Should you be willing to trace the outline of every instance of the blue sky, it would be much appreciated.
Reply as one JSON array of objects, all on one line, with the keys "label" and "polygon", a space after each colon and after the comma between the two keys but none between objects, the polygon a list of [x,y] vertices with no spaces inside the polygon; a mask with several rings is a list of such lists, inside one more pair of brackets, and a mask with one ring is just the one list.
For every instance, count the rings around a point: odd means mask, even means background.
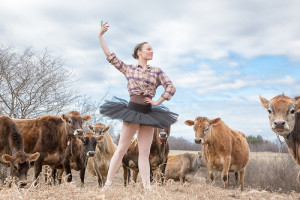
[{"label": "blue sky", "polygon": [[[102,51],[97,38],[101,20],[108,21],[110,28],[104,37],[111,51],[116,53],[118,57],[127,63],[137,63],[131,55],[135,45],[143,41],[148,41],[154,49],[154,58],[149,64],[163,69],[170,77],[177,89],[175,96],[163,104],[180,115],[178,121],[172,128],[172,136],[180,136],[192,140],[194,136],[192,128],[184,125],[184,121],[199,116],[204,116],[211,118],[219,117],[232,128],[242,131],[247,135],[261,135],[266,139],[272,140],[276,137],[269,127],[267,113],[261,106],[258,96],[261,95],[268,99],[282,93],[292,97],[300,94],[300,1],[265,0],[241,1],[237,0],[221,1],[196,0],[186,1],[173,0],[159,1],[140,1],[136,0],[128,1],[105,0],[97,1],[88,0],[84,1],[60,1],[56,0],[32,1],[1,0],[0,5],[0,43],[21,48],[32,46],[35,51],[40,52],[47,48],[56,56],[60,56],[64,61],[66,67],[74,72],[74,78],[79,91],[96,99],[101,98],[109,90],[108,98],[116,96],[128,99],[125,79],[122,74],[108,64]],[[154,100],[164,91],[160,87]]]}]

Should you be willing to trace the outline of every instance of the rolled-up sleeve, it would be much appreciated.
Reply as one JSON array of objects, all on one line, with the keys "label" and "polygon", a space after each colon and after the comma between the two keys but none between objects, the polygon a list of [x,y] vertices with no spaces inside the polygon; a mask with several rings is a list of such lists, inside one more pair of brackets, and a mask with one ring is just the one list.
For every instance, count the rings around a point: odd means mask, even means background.
[{"label": "rolled-up sleeve", "polygon": [[107,58],[107,61],[113,65],[117,69],[124,74],[125,74],[127,69],[127,65],[125,64],[120,60],[116,57],[115,53],[111,53]]},{"label": "rolled-up sleeve", "polygon": [[174,86],[172,82],[166,74],[167,73],[165,73],[160,69],[159,68],[158,77],[161,84],[164,88],[165,90],[161,96],[162,97],[167,100],[170,100],[175,93],[176,92],[176,88]]}]

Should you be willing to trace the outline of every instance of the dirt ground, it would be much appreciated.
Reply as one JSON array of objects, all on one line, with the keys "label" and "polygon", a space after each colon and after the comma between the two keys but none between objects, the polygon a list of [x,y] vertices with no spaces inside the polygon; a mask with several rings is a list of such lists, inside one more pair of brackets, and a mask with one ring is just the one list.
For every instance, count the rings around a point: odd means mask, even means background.
[{"label": "dirt ground", "polygon": [[[137,184],[131,183],[126,187],[123,186],[123,170],[120,168],[111,187],[104,191],[98,187],[97,179],[87,172],[85,179],[85,187],[80,187],[79,173],[73,170],[73,181],[70,183],[64,183],[60,185],[50,186],[45,184],[43,176],[42,176],[39,184],[35,187],[31,183],[25,188],[20,189],[14,185],[10,188],[3,186],[0,187],[0,199],[20,199],[24,200],[41,199],[58,199],[62,200],[81,199],[147,199],[155,200],[162,199],[176,199],[180,200],[187,199],[244,199],[300,199],[300,194],[293,191],[286,193],[282,193],[281,191],[271,192],[255,188],[247,187],[247,180],[245,180],[245,189],[242,193],[237,185],[231,182],[227,188],[224,189],[220,181],[212,183],[205,178],[202,173],[208,173],[205,170],[197,175],[193,180],[182,185],[179,182],[169,181],[162,186],[157,183],[153,183],[153,191],[149,192],[145,192],[141,186],[139,178]],[[33,174],[33,169],[30,169],[28,179],[32,182]],[[171,154],[183,153],[180,151],[172,151]],[[220,177],[216,177],[216,179],[220,179]]]}]

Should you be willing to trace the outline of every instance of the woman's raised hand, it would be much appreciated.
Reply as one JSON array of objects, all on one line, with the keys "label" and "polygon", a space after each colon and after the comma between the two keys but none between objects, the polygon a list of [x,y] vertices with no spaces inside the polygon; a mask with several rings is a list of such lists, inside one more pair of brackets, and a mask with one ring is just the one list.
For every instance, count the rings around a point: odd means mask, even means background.
[{"label": "woman's raised hand", "polygon": [[108,22],[104,23],[103,22],[101,19],[101,26],[99,34],[99,38],[100,37],[107,31],[109,26],[107,26]]}]

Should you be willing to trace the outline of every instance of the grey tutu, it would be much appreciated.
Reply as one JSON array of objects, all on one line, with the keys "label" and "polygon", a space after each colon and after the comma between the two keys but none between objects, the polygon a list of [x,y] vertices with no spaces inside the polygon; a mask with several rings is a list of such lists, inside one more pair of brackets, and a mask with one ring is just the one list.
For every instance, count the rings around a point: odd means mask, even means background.
[{"label": "grey tutu", "polygon": [[165,107],[161,105],[152,107],[151,105],[144,105],[126,101],[126,100],[114,97],[112,101],[107,100],[104,104],[100,106],[100,114],[101,114],[112,119],[119,119],[124,121],[138,124],[151,126],[155,127],[164,128],[176,122],[178,114],[171,112]]}]

